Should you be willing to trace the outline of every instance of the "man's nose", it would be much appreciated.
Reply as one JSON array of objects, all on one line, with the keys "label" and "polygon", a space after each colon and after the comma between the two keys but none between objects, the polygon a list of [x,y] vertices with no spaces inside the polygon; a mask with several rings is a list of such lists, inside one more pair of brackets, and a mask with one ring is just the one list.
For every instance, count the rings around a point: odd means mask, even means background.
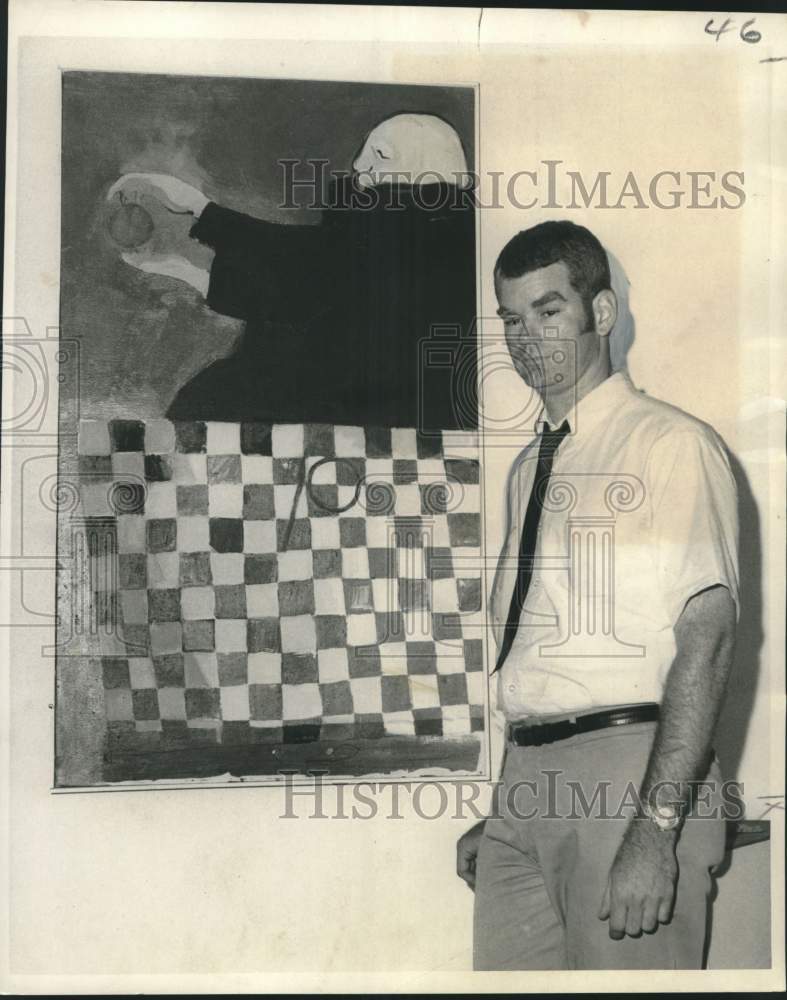
[{"label": "man's nose", "polygon": [[527,347],[528,342],[532,342],[534,338],[528,326],[527,322],[524,318],[520,317],[519,322],[521,334],[520,335],[521,339]]}]

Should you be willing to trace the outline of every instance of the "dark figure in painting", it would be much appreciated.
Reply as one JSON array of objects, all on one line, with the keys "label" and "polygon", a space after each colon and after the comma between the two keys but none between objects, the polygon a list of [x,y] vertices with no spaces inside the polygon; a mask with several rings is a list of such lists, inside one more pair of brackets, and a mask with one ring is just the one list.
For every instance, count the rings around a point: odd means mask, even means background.
[{"label": "dark figure in painting", "polygon": [[[190,235],[216,252],[208,274],[180,257],[148,253],[143,246],[122,254],[125,261],[144,270],[180,278],[198,289],[215,312],[245,320],[245,331],[235,353],[208,366],[181,388],[168,410],[169,419],[324,423],[453,429],[477,427],[476,376],[475,214],[464,153],[454,128],[433,115],[400,114],[386,120],[371,131],[354,161],[352,175],[333,181],[316,225],[287,225],[259,220],[215,204],[194,187],[172,176],[151,174],[124,175],[109,192],[152,195],[170,211],[192,213],[196,219]],[[428,364],[427,342],[442,348],[443,365]]]}]

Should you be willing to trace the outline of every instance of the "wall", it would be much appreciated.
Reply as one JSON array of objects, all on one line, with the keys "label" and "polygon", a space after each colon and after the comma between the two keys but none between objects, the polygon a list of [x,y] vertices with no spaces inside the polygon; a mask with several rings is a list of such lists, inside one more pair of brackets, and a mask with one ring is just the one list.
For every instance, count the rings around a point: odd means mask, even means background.
[{"label": "wall", "polygon": [[[251,25],[252,11],[223,6],[221,22],[213,12],[179,25],[165,44],[119,44],[111,39],[26,39],[20,50],[23,80],[15,138],[18,145],[8,181],[24,183],[14,216],[15,254],[6,284],[14,290],[14,309],[39,333],[57,318],[59,177],[59,68],[237,75],[466,83],[481,80],[481,167],[510,173],[551,157],[592,170],[747,170],[747,207],[740,212],[576,211],[570,217],[589,224],[623,262],[630,278],[637,336],[629,364],[636,383],[715,424],[737,457],[745,477],[750,615],[725,723],[722,753],[746,783],[749,802],[780,787],[781,755],[769,758],[769,723],[777,747],[782,708],[767,691],[779,690],[783,524],[768,517],[769,508],[783,493],[783,466],[773,463],[779,426],[748,423],[743,406],[772,391],[766,336],[779,320],[780,301],[763,293],[771,244],[767,116],[750,112],[782,100],[736,56],[703,48],[701,23],[680,20],[699,40],[665,55],[661,21],[633,21],[626,47],[605,45],[607,22],[583,12],[551,23],[569,45],[528,49],[546,37],[544,23],[485,11],[483,68],[478,61],[478,11],[456,12],[448,36],[464,46],[447,53],[431,39],[440,11],[374,13],[374,34],[410,39],[398,49],[363,41],[363,16],[330,26],[329,12],[313,12],[308,31],[332,33],[334,41],[319,47],[281,40],[282,21]],[[451,974],[470,967],[471,895],[454,875],[454,843],[469,821],[449,817],[427,822],[405,803],[401,820],[282,820],[285,803],[279,790],[255,789],[52,795],[52,659],[39,655],[47,628],[11,630],[9,792],[11,869],[9,942],[14,989],[78,988],[66,975],[92,976],[90,989],[110,989],[115,975],[137,973],[124,988],[160,990],[171,984],[165,974],[226,973],[221,989],[260,987],[259,972],[288,974],[264,980],[266,989],[330,986],[334,971],[376,972],[355,982],[357,988],[422,989],[461,983]],[[490,278],[493,259],[511,232],[549,214],[505,209],[482,214],[482,315],[495,314]],[[488,542],[492,550],[499,542],[502,478],[512,453],[500,448],[487,467]],[[127,30],[148,38],[153,27],[114,13],[111,27],[95,19],[86,34]],[[26,605],[51,616],[55,594],[28,575]],[[54,517],[35,523],[38,537],[54,540]],[[551,978],[550,989],[578,986],[572,973]],[[212,981],[183,978],[179,987],[207,989]],[[671,982],[666,972],[646,977],[650,989]],[[519,978],[496,981],[497,988],[523,988]],[[590,54],[575,45],[588,37],[599,43]],[[253,38],[256,30],[278,40],[267,45]],[[581,973],[584,989],[602,981]],[[320,971],[310,979],[293,975],[303,969]],[[749,972],[748,988],[762,981]],[[747,901],[737,898],[742,920]]]},{"label": "wall", "polygon": [[771,888],[769,855],[771,846],[767,841],[733,850],[725,861],[728,867],[717,882],[717,895],[714,901],[712,925],[707,961],[708,969],[728,969],[767,968],[771,965],[770,928]]}]

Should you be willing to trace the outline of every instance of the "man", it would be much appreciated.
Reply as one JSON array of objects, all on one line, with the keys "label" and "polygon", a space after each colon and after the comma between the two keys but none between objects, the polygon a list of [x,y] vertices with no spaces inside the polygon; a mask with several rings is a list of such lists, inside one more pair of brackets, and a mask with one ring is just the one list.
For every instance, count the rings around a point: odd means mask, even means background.
[{"label": "man", "polygon": [[[262,221],[219,206],[190,184],[168,175],[126,174],[109,191],[110,200],[120,191],[127,199],[154,196],[172,212],[193,214],[196,221],[190,235],[216,252],[209,273],[174,254],[152,254],[148,248],[122,254],[125,261],[140,269],[177,278],[194,286],[216,312],[247,321],[245,332],[234,354],[208,366],[179,391],[167,414],[171,419],[253,420],[283,422],[318,422],[446,429],[476,425],[472,407],[456,407],[450,384],[450,366],[439,371],[422,368],[420,354],[435,325],[457,331],[456,342],[441,346],[461,351],[465,360],[475,364],[475,220],[466,162],[460,139],[451,125],[432,115],[399,114],[382,122],[368,134],[353,163],[354,174],[336,182],[316,225],[290,225]],[[476,384],[465,364],[467,382]]]},{"label": "man", "polygon": [[736,490],[722,444],[709,425],[634,390],[625,371],[611,372],[608,340],[617,309],[605,251],[589,230],[569,222],[548,222],[516,235],[496,261],[495,285],[509,350],[519,374],[544,400],[537,436],[516,461],[508,485],[508,526],[490,605],[497,647],[497,698],[506,723],[506,754],[492,816],[463,836],[458,845],[458,873],[475,890],[474,951],[476,969],[701,968],[711,867],[723,857],[724,829],[712,740],[731,663],[738,603]]}]

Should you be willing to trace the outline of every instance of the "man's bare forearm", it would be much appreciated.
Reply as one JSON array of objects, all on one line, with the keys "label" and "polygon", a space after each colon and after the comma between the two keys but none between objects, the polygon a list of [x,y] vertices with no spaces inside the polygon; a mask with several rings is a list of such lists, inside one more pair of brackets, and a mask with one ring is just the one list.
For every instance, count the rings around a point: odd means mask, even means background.
[{"label": "man's bare forearm", "polygon": [[[641,801],[653,805],[663,802],[684,806],[689,802],[692,782],[700,781],[706,773],[715,729],[721,709],[732,662],[735,636],[735,609],[732,597],[726,587],[716,586],[694,596],[687,604],[675,628],[677,651],[666,682],[661,709],[661,715],[641,792]],[[654,797],[661,786],[665,791]]]},{"label": "man's bare forearm", "polygon": [[[729,590],[717,585],[694,596],[685,607],[675,628],[677,651],[666,682],[659,725],[640,793],[640,804],[656,811],[659,806],[682,807],[691,800],[691,783],[704,777],[732,660],[735,628],[735,608]],[[598,916],[609,921],[609,935],[614,939],[655,931],[659,923],[670,921],[678,873],[676,854],[679,827],[664,829],[643,818],[629,824],[612,866]],[[661,786],[666,794],[657,794]]]}]

